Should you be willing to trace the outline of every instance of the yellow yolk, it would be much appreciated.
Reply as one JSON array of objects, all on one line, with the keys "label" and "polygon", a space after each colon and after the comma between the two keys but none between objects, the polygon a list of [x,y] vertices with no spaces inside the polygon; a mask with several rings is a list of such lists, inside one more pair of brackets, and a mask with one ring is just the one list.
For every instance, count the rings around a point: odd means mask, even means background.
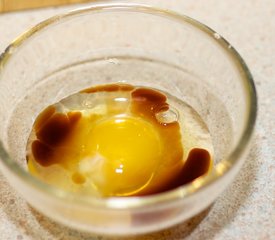
[{"label": "yellow yolk", "polygon": [[112,117],[97,123],[90,133],[88,138],[87,147],[90,151],[96,153],[93,158],[97,158],[97,165],[100,165],[102,175],[94,179],[94,184],[101,189],[105,195],[129,195],[139,191],[149,183],[158,167],[161,156],[162,146],[157,132],[151,124],[139,118],[131,117]]}]

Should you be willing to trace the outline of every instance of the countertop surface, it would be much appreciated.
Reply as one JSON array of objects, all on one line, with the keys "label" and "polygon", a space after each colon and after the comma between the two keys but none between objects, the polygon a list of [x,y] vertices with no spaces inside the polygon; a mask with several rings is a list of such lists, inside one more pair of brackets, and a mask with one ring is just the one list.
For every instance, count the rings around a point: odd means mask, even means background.
[{"label": "countertop surface", "polygon": [[[245,1],[233,0],[228,1],[210,0],[189,0],[181,1],[172,0],[168,1],[162,0],[141,1],[137,0],[132,2],[144,2],[148,4],[171,9],[197,19],[214,29],[228,40],[240,53],[250,68],[256,84],[259,101],[259,107],[256,127],[251,149],[246,161],[235,180],[217,200],[204,218],[200,220],[196,219],[169,229],[148,235],[135,237],[128,237],[124,239],[136,240],[169,239],[173,240],[186,239],[275,239],[275,0],[249,0]],[[80,233],[55,223],[31,209],[27,203],[10,187],[4,177],[0,173],[0,240],[36,240],[53,239],[76,240],[80,239],[101,240],[113,240],[122,238],[109,238]],[[55,14],[89,4],[84,4],[53,8],[48,8],[28,11],[0,14],[0,52],[2,52],[15,37],[37,23]]]}]

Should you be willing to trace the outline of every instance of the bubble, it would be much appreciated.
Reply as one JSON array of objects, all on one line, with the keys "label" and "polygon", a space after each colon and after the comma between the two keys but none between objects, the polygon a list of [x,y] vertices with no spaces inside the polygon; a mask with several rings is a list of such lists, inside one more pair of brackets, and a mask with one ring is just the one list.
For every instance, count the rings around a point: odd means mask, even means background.
[{"label": "bubble", "polygon": [[176,122],[178,121],[179,115],[177,110],[170,107],[168,110],[159,112],[156,114],[156,118],[160,123],[167,124],[171,123]]}]

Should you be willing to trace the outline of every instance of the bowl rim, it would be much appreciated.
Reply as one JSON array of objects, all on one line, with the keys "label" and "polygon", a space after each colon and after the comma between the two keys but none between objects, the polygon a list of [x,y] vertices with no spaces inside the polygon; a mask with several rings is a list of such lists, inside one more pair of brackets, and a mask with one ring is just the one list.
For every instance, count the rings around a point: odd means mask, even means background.
[{"label": "bowl rim", "polygon": [[0,160],[9,171],[21,180],[26,182],[33,187],[49,195],[64,202],[70,200],[70,203],[83,204],[93,207],[120,209],[125,209],[141,207],[153,204],[176,200],[189,197],[198,192],[208,187],[218,180],[231,172],[238,163],[241,163],[241,157],[248,145],[252,135],[256,120],[257,110],[257,96],[254,82],[251,74],[246,64],[235,48],[220,35],[204,24],[185,15],[174,12],[170,10],[163,9],[148,5],[143,4],[125,3],[108,3],[92,3],[88,6],[64,13],[56,15],[45,20],[23,33],[13,41],[11,43],[0,57],[0,75],[5,66],[13,55],[14,49],[20,48],[21,45],[32,36],[42,30],[62,20],[86,13],[114,11],[120,11],[145,13],[151,15],[169,18],[169,19],[179,23],[187,23],[216,39],[216,43],[220,45],[234,61],[242,75],[243,86],[246,91],[246,98],[248,107],[246,110],[246,121],[245,127],[234,149],[213,169],[211,173],[201,177],[190,183],[169,191],[153,195],[138,197],[119,197],[99,198],[91,196],[87,196],[69,192],[47,184],[32,176],[9,157],[0,139]]}]

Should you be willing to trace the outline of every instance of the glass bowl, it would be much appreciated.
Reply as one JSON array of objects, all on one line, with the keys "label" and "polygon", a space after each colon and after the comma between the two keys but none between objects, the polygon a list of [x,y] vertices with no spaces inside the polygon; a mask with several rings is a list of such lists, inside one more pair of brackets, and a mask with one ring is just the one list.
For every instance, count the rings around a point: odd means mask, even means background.
[{"label": "glass bowl", "polygon": [[[159,230],[181,222],[195,215],[210,205],[232,180],[242,165],[254,127],[256,115],[256,94],[253,80],[245,63],[233,47],[217,33],[206,26],[186,16],[144,5],[128,4],[91,4],[90,7],[55,16],[41,23],[29,30],[12,42],[0,58],[0,144],[1,170],[11,184],[33,207],[54,220],[76,229],[94,233],[120,235],[144,233]],[[44,183],[30,175],[26,169],[25,149],[28,136],[35,118],[39,112],[47,106],[79,90],[95,85],[119,81],[156,88],[169,93],[181,100],[186,102],[198,112],[209,128],[214,148],[214,168],[207,176],[203,176],[190,183],[170,191],[145,197],[126,197],[100,198],[70,193]]]}]

